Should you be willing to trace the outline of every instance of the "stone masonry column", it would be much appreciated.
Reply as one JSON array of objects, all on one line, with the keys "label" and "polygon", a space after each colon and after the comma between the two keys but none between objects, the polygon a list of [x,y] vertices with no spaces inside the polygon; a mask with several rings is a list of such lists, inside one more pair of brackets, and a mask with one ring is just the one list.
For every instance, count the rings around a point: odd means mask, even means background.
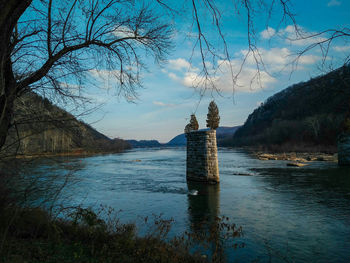
[{"label": "stone masonry column", "polygon": [[194,181],[199,181],[211,183],[219,183],[219,173],[218,162],[217,149],[216,134],[216,130],[209,130],[207,131],[193,131],[186,133],[187,141],[187,149],[186,170],[186,174],[187,180]]}]

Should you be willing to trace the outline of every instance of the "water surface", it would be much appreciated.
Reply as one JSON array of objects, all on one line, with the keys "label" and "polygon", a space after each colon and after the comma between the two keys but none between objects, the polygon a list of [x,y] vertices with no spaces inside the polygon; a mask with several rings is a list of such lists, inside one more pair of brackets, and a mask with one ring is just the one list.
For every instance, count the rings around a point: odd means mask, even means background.
[{"label": "water surface", "polygon": [[136,149],[120,154],[103,155],[84,158],[69,157],[56,160],[37,160],[26,165],[24,177],[37,179],[44,189],[49,184],[60,185],[67,174],[70,181],[63,190],[63,194],[58,198],[66,205],[79,205],[97,207],[101,204],[123,211],[118,214],[124,222],[131,221],[140,224],[142,217],[162,214],[164,218],[174,218],[172,234],[182,233],[205,218],[226,215],[235,224],[242,226],[244,235],[241,239],[247,246],[228,253],[229,262],[249,262],[253,260],[268,261],[272,256],[272,262],[291,262],[350,262],[350,168],[339,168],[336,163],[314,162],[304,167],[287,167],[285,161],[261,161],[253,158],[243,151],[223,148],[219,150],[220,185],[214,186],[206,186],[194,184],[187,185],[185,177],[186,148],[171,148],[169,149]]}]

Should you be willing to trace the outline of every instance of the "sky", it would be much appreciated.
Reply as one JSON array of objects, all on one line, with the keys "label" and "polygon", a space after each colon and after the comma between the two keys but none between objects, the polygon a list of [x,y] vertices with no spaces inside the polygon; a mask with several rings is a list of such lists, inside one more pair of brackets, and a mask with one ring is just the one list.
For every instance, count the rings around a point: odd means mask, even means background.
[{"label": "sky", "polygon": [[[259,50],[265,64],[265,69],[261,69],[261,82],[257,84],[253,77],[256,71],[256,64],[252,56],[248,56],[245,64],[237,80],[237,86],[232,91],[232,79],[228,61],[220,60],[206,63],[216,63],[220,65],[217,75],[212,79],[216,86],[220,90],[220,94],[208,90],[202,98],[199,91],[192,87],[196,83],[201,67],[199,50],[192,53],[196,31],[191,26],[191,12],[180,15],[172,20],[176,32],[173,40],[175,45],[168,57],[167,63],[160,65],[153,63],[152,59],[146,58],[148,70],[142,72],[142,80],[143,88],[138,90],[138,98],[129,102],[123,97],[118,95],[116,90],[108,88],[113,79],[102,73],[93,75],[98,80],[100,88],[90,87],[86,89],[86,95],[95,102],[90,106],[98,108],[90,113],[79,118],[90,124],[100,132],[112,138],[146,140],[155,139],[161,142],[167,142],[177,135],[183,133],[184,128],[189,121],[190,115],[195,112],[200,128],[205,128],[208,106],[211,100],[215,100],[220,112],[220,126],[233,126],[242,125],[250,113],[269,97],[289,86],[311,78],[324,73],[320,68],[322,61],[322,51],[317,47],[300,57],[297,68],[290,66],[296,52],[314,41],[324,39],[291,41],[295,36],[295,31],[291,21],[280,24],[280,9],[276,9],[267,26],[266,19],[266,14],[257,14],[253,17],[256,24],[255,30]],[[297,25],[306,33],[310,34],[330,28],[349,27],[350,1],[346,0],[310,0],[306,1],[294,0],[292,6]],[[222,12],[221,22],[222,30],[226,40],[232,67],[234,73],[239,71],[243,56],[247,51],[247,32],[246,17],[244,11],[239,15],[235,14],[234,9],[226,6],[225,1],[218,1],[218,7]],[[343,60],[350,51],[350,43],[345,39],[333,42],[325,65],[335,67],[342,64]],[[220,45],[218,37],[213,28],[212,21],[204,10],[200,10],[200,15],[203,28],[209,40]]]}]

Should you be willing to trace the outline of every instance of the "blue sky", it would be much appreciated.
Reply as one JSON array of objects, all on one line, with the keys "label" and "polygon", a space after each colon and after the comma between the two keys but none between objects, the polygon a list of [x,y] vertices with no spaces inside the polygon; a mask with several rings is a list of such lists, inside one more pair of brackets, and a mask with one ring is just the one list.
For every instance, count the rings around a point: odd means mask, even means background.
[{"label": "blue sky", "polygon": [[[116,91],[108,88],[110,83],[114,81],[101,72],[92,76],[98,80],[100,89],[89,87],[86,94],[95,101],[95,105],[99,105],[98,110],[81,118],[101,132],[112,138],[118,137],[125,139],[156,139],[162,142],[166,142],[183,131],[192,113],[196,114],[201,129],[205,127],[207,109],[209,102],[214,99],[219,108],[221,119],[220,126],[234,126],[243,124],[249,114],[271,95],[295,83],[306,80],[323,73],[318,69],[323,57],[321,51],[317,48],[303,55],[300,59],[297,68],[292,71],[290,64],[294,53],[311,43],[310,40],[290,41],[284,37],[293,38],[295,32],[290,22],[278,25],[280,10],[275,10],[268,27],[264,15],[257,15],[255,18],[259,49],[268,72],[261,71],[261,83],[250,83],[256,67],[252,57],[248,57],[247,61],[239,77],[234,94],[232,91],[231,76],[228,72],[227,61],[215,61],[221,64],[219,73],[213,80],[221,91],[220,95],[209,92],[200,100],[199,95],[191,86],[196,83],[200,67],[199,52],[192,52],[194,40],[191,36],[190,14],[184,14],[174,19],[173,23],[177,30],[174,39],[175,46],[168,58],[168,63],[160,66],[147,61],[148,71],[144,71],[142,75],[143,88],[138,91],[138,98],[131,103],[118,96]],[[297,24],[304,32],[311,33],[330,28],[345,26],[349,27],[350,1],[344,0],[315,0],[301,1],[292,1]],[[218,7],[222,9],[222,26],[230,54],[232,67],[236,73],[241,64],[241,60],[247,49],[247,33],[244,12],[241,16],[233,15],[234,11],[224,5],[225,1],[219,1]],[[340,40],[333,43],[326,63],[335,67],[341,64],[346,55],[350,52],[350,44],[344,40]],[[215,42],[218,35],[212,34],[213,27],[209,18],[203,21],[204,29],[211,41]],[[192,54],[192,63],[189,62]]]}]

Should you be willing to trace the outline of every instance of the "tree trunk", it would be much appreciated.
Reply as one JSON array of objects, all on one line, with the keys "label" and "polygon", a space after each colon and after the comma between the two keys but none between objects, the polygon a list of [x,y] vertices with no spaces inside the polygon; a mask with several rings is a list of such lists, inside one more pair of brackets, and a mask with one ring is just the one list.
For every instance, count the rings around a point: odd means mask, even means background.
[{"label": "tree trunk", "polygon": [[[14,80],[13,75],[10,74],[6,76],[1,78],[0,91],[1,89],[0,102],[0,110],[1,114],[0,121],[0,151],[1,149],[5,143],[8,131],[10,127],[12,116],[13,108],[13,104],[16,97],[15,95],[16,93],[16,84]],[[0,73],[5,73],[5,74],[9,71],[4,71]]]},{"label": "tree trunk", "polygon": [[14,101],[18,92],[15,78],[12,70],[11,53],[13,49],[13,44],[11,41],[11,36],[20,17],[32,2],[31,0],[0,0],[0,76],[0,151],[5,143],[9,127],[10,127]]}]

